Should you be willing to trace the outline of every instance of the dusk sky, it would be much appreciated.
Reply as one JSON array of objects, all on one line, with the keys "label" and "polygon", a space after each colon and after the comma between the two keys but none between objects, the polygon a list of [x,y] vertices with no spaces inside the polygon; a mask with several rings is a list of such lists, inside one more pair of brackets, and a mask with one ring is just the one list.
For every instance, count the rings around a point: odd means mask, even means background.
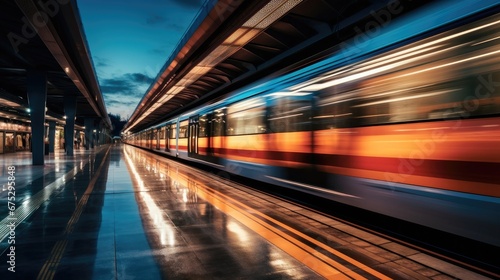
[{"label": "dusk sky", "polygon": [[202,7],[204,0],[140,0],[77,0],[86,36],[108,113],[121,115],[122,119],[126,119],[131,116],[138,103],[189,27]]}]

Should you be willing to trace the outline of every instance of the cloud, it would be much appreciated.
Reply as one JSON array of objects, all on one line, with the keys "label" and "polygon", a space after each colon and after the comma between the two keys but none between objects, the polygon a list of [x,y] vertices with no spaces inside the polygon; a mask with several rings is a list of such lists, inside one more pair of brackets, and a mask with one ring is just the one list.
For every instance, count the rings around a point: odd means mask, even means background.
[{"label": "cloud", "polygon": [[127,73],[122,75],[102,80],[100,84],[101,91],[103,95],[105,103],[109,113],[118,114],[122,116],[130,116],[149,87],[154,81],[155,79],[144,73]]},{"label": "cloud", "polygon": [[131,73],[127,74],[124,76],[129,76],[135,82],[140,83],[144,83],[149,85],[150,84],[154,81],[154,78],[153,78],[141,73]]},{"label": "cloud", "polygon": [[110,66],[109,61],[109,59],[103,58],[98,56],[94,56],[93,59],[95,62],[95,67],[97,68],[101,68],[105,67]]},{"label": "cloud", "polygon": [[[126,96],[120,95],[113,95],[110,100],[106,100],[106,105],[108,113],[121,116],[122,119],[127,119],[130,117],[140,101],[140,98],[131,98]],[[105,99],[110,98],[105,96]]]},{"label": "cloud", "polygon": [[120,95],[116,96],[110,95],[105,95],[105,97],[107,106],[112,107],[116,107],[121,105],[124,106],[129,107],[136,106],[140,100],[140,98],[131,98],[128,96]]},{"label": "cloud", "polygon": [[139,102],[140,102],[141,98],[140,96],[133,96],[126,94],[117,93],[111,94],[103,94],[107,109],[108,113],[116,114],[122,117],[127,118],[131,115]]},{"label": "cloud", "polygon": [[100,85],[102,93],[105,95],[120,94],[124,94],[128,96],[142,97],[144,95],[145,91],[154,80],[154,78],[141,73],[129,73],[116,77],[102,80]]}]

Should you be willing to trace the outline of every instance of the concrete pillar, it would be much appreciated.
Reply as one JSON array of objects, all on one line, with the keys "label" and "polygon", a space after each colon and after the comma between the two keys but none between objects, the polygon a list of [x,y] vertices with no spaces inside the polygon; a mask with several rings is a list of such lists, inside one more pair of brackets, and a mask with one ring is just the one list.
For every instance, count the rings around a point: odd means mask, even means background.
[{"label": "concrete pillar", "polygon": [[56,122],[54,121],[49,121],[49,131],[48,135],[49,145],[49,151],[50,153],[54,153],[55,149],[55,138],[56,126]]},{"label": "concrete pillar", "polygon": [[[81,135],[80,134],[81,132],[80,131],[76,131],[75,137],[77,140],[80,139]],[[79,149],[80,148],[77,141],[77,147],[76,145],[75,149]]]},{"label": "concrete pillar", "polygon": [[45,72],[36,70],[29,70],[27,73],[27,91],[28,101],[30,108],[32,139],[32,161],[33,165],[44,165],[45,133],[44,125],[45,119],[45,113],[47,94],[47,78]]},{"label": "concrete pillar", "polygon": [[64,99],[64,110],[66,118],[65,131],[65,135],[66,155],[70,156],[74,156],[74,131],[76,112],[76,95],[66,95]]},{"label": "concrete pillar", "polygon": [[96,131],[92,134],[94,134],[94,140],[95,146],[99,146],[100,144],[99,138],[100,136],[100,131],[98,126],[94,126],[94,131]]},{"label": "concrete pillar", "polygon": [[100,130],[99,137],[99,141],[100,145],[106,144],[105,143],[105,134],[103,122],[101,121],[99,124],[99,132]]},{"label": "concrete pillar", "polygon": [[93,135],[94,123],[94,119],[92,118],[86,118],[84,119],[85,131],[85,149],[88,150],[92,147],[93,149]]},{"label": "concrete pillar", "polygon": [[107,129],[105,127],[103,130],[103,143],[108,144],[109,144],[109,134]]}]

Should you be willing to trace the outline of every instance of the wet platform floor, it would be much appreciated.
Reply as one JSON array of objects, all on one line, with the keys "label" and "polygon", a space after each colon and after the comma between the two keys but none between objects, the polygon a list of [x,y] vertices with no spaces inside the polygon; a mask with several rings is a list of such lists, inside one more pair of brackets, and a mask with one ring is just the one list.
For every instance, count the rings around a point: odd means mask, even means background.
[{"label": "wet platform floor", "polygon": [[[230,183],[220,181],[214,176],[134,147],[123,145],[101,146],[93,152],[80,152],[74,157],[50,158],[44,167],[30,166],[28,154],[4,155],[1,176],[3,190],[0,194],[0,239],[0,279],[325,279],[484,279],[481,275],[465,270],[412,249],[279,199]],[[7,186],[9,166],[15,166],[15,211],[8,209],[9,196]],[[15,229],[8,228],[14,222]]]}]

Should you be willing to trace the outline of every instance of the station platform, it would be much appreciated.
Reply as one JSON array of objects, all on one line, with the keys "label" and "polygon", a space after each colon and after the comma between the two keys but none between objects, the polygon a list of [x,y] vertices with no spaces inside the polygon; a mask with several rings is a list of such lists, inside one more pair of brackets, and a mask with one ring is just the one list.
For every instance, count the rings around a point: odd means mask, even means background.
[{"label": "station platform", "polygon": [[[0,195],[0,279],[488,279],[481,275],[403,245],[284,200],[225,181],[216,176],[129,145],[117,144],[101,146],[89,151],[77,150],[72,158],[59,153],[47,156],[45,166],[32,166],[29,152],[0,155],[0,177],[2,188]],[[15,182],[15,189],[8,190],[8,182]]]}]

